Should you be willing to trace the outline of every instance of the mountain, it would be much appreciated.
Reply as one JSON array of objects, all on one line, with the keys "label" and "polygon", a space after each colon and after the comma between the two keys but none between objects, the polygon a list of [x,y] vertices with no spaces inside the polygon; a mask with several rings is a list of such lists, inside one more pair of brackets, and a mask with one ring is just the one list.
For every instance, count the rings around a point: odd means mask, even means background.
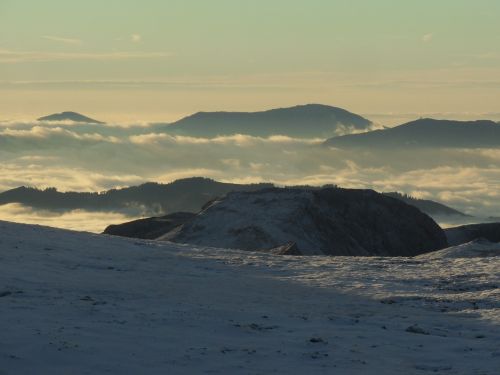
[{"label": "mountain", "polygon": [[448,228],[445,229],[445,233],[450,246],[454,246],[466,243],[472,241],[482,239],[495,243],[500,243],[500,222],[496,223],[491,223],[471,224]]},{"label": "mountain", "polygon": [[104,230],[103,234],[133,238],[148,239],[155,239],[177,227],[184,224],[190,220],[192,220],[196,214],[187,212],[178,212],[160,217],[154,217],[135,220],[121,224],[110,225]]},{"label": "mountain", "polygon": [[0,204],[18,203],[38,209],[57,210],[65,210],[82,209],[94,211],[127,211],[139,215],[156,215],[183,211],[198,212],[204,204],[208,201],[232,191],[257,190],[274,186],[270,184],[235,184],[218,182],[207,178],[195,177],[191,178],[181,179],[168,184],[148,183],[137,186],[109,190],[101,193],[85,192],[60,192],[53,188],[49,188],[42,190],[26,187],[20,187],[0,193]]},{"label": "mountain", "polygon": [[82,123],[97,124],[104,124],[104,122],[99,121],[75,112],[68,111],[49,115],[47,116],[41,117],[36,120],[40,121],[70,121]]},{"label": "mountain", "polygon": [[338,188],[308,189],[273,188],[251,192],[235,192],[213,202],[190,221],[166,234],[158,239],[194,245],[247,250],[255,251],[275,248],[292,243],[296,245],[292,252],[304,255],[395,256],[412,256],[431,251],[445,248],[447,244],[444,232],[433,220],[418,209],[396,199],[368,190],[344,189]]},{"label": "mountain", "polygon": [[[445,249],[421,255],[416,258],[420,260],[425,259],[434,260],[466,258],[468,263],[471,262],[471,258],[487,258],[487,263],[490,263],[493,257],[500,259],[500,243],[494,243],[482,238],[480,238],[464,243],[455,245]],[[469,289],[474,286],[469,284]]]},{"label": "mountain", "polygon": [[328,139],[324,144],[329,147],[346,148],[356,147],[361,148],[418,148],[436,147],[445,148],[491,148],[500,147],[500,124],[489,120],[469,121],[460,121],[425,119],[420,119],[392,128],[372,131],[367,133],[346,135]]},{"label": "mountain", "polygon": [[[94,211],[121,211],[126,210],[139,215],[160,215],[177,212],[198,212],[206,202],[226,194],[232,191],[253,191],[275,186],[267,183],[255,184],[234,184],[224,183],[201,177],[194,177],[174,181],[169,184],[148,183],[137,186],[109,190],[101,193],[77,192],[60,192],[53,188],[41,190],[36,188],[20,187],[0,193],[0,204],[18,203],[38,209],[57,210],[65,210],[82,209]],[[454,209],[434,201],[417,199],[396,192],[384,194],[403,201],[418,208],[423,212],[435,218],[443,216],[468,217],[468,216]],[[301,188],[318,189],[318,187],[305,186]]]},{"label": "mountain", "polygon": [[435,201],[415,198],[408,195],[397,192],[388,192],[383,194],[402,201],[408,204],[416,207],[425,213],[431,216],[431,217],[446,216],[471,217],[457,210]]},{"label": "mountain", "polygon": [[325,138],[354,131],[358,132],[367,131],[371,128],[372,124],[369,120],[340,108],[317,104],[309,104],[257,112],[199,112],[168,125],[164,128],[167,132],[189,136],[206,137],[213,137],[221,135],[244,134],[263,137],[274,135],[284,135],[292,137],[313,138]]},{"label": "mountain", "polygon": [[368,375],[419,374],[498,375],[500,308],[498,273],[500,257],[432,260],[421,258],[290,257],[122,238],[4,222],[0,221],[0,310],[1,332],[0,361],[2,374],[229,374],[233,375],[256,374],[361,374]]}]

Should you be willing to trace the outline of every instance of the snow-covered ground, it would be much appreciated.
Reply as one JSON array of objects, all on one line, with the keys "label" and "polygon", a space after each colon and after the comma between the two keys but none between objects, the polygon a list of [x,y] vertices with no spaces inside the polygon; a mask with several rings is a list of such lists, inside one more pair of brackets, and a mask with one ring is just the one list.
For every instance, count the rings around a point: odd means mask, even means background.
[{"label": "snow-covered ground", "polygon": [[400,258],[288,257],[119,238],[18,224],[0,222],[0,374],[385,374],[499,374],[500,364],[500,256],[458,257],[447,256]]}]

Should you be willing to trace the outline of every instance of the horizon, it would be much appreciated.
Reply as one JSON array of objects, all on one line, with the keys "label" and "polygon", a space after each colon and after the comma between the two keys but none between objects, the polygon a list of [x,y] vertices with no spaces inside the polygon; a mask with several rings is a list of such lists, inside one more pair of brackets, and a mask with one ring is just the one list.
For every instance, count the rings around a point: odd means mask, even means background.
[{"label": "horizon", "polygon": [[500,11],[500,3],[487,0],[402,3],[392,0],[352,4],[319,0],[309,1],[305,7],[301,1],[245,2],[218,0],[208,4],[198,1],[148,1],[148,7],[130,0],[101,2],[93,0],[80,4],[60,0],[22,1],[5,0],[0,5],[0,92],[4,99],[0,105],[0,119],[20,120],[71,108],[78,112],[92,114],[106,122],[171,121],[197,111],[253,111],[310,102],[329,103],[362,114],[415,114],[448,113],[453,115],[499,113],[496,98],[500,96],[499,42],[500,28],[494,15]]},{"label": "horizon", "polygon": [[496,122],[500,122],[500,112],[481,112],[477,113],[465,112],[452,112],[406,113],[402,112],[370,113],[361,113],[352,109],[339,107],[333,103],[328,104],[322,103],[304,103],[300,104],[292,104],[280,107],[265,107],[252,110],[232,110],[221,108],[216,110],[208,111],[197,110],[189,113],[159,115],[160,117],[152,119],[138,118],[125,120],[120,120],[111,114],[104,115],[100,117],[92,113],[87,113],[77,110],[69,108],[50,113],[45,113],[33,114],[34,118],[25,114],[10,118],[0,118],[0,126],[13,123],[20,123],[38,121],[38,118],[61,113],[71,112],[83,115],[105,123],[101,125],[114,124],[128,125],[142,123],[173,123],[197,113],[250,113],[263,112],[275,109],[284,109],[303,106],[312,105],[330,106],[340,108],[359,115],[373,122],[382,126],[394,127],[412,121],[424,118],[426,119],[468,121],[483,120],[490,120]]}]

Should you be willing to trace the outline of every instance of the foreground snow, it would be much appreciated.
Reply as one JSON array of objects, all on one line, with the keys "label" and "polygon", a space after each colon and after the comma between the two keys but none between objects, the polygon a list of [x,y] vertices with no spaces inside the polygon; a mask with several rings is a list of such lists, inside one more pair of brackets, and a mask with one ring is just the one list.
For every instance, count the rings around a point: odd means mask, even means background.
[{"label": "foreground snow", "polygon": [[500,257],[372,258],[288,257],[142,241],[0,222],[0,374],[265,374],[269,373],[290,374],[497,374],[500,362],[500,294],[498,290]]}]

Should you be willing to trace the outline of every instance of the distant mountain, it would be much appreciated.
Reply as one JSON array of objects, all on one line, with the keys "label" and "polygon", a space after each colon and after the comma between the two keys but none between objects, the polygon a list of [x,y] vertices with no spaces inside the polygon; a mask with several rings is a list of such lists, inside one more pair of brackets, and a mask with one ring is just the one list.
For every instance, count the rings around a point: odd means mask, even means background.
[{"label": "distant mountain", "polygon": [[99,121],[75,112],[68,111],[49,115],[47,116],[41,117],[36,120],[40,121],[71,121],[83,123],[96,124],[104,124],[104,122]]},{"label": "distant mountain", "polygon": [[500,243],[500,222],[496,223],[491,223],[471,224],[448,228],[445,229],[445,233],[450,246],[454,246],[466,243],[471,241],[483,239],[495,243]]},{"label": "distant mountain", "polygon": [[425,213],[433,217],[442,216],[448,216],[471,217],[457,210],[435,201],[415,198],[408,195],[395,192],[382,193],[390,197],[398,199],[408,204],[416,207]]},{"label": "distant mountain", "polygon": [[[201,177],[194,177],[185,179],[177,180],[169,184],[148,183],[136,186],[119,189],[114,189],[99,193],[79,192],[60,192],[53,188],[41,190],[36,188],[20,187],[0,193],[0,204],[17,203],[39,209],[60,210],[85,209],[95,211],[130,211],[138,215],[162,215],[181,211],[198,212],[205,203],[209,201],[233,191],[254,191],[275,186],[269,183],[251,184],[236,184],[224,183]],[[468,216],[454,209],[434,201],[417,199],[398,193],[383,193],[389,196],[403,201],[418,208],[423,212],[433,217],[445,216],[468,217]],[[303,186],[297,186],[292,188],[320,189],[319,187]]]},{"label": "distant mountain", "polygon": [[168,125],[164,129],[168,132],[190,136],[213,137],[220,135],[244,134],[265,137],[273,135],[285,135],[293,137],[322,138],[354,132],[368,131],[373,124],[369,120],[340,108],[317,104],[309,104],[286,108],[281,108],[258,112],[199,112]]},{"label": "distant mountain", "polygon": [[470,121],[460,121],[425,119],[420,119],[396,127],[359,134],[348,135],[330,138],[324,144],[331,147],[346,148],[358,147],[359,148],[405,148],[414,147],[471,148],[483,148],[500,147],[500,124],[488,120]]},{"label": "distant mountain", "polygon": [[95,211],[128,211],[138,215],[154,215],[170,213],[181,211],[198,212],[206,202],[232,191],[249,191],[272,187],[272,184],[234,184],[218,182],[207,178],[194,177],[175,181],[169,184],[147,183],[137,186],[109,190],[101,193],[77,192],[59,192],[54,187],[42,190],[25,187],[20,187],[0,193],[0,204],[18,203],[38,209],[57,210],[64,210],[83,209]]},{"label": "distant mountain", "polygon": [[431,218],[416,208],[401,201],[370,190],[344,189],[339,188],[309,189],[272,188],[251,192],[235,192],[213,202],[191,220],[158,239],[195,245],[256,251],[261,250],[298,255],[401,256],[412,256],[435,250],[446,248],[447,244],[444,232]]}]

